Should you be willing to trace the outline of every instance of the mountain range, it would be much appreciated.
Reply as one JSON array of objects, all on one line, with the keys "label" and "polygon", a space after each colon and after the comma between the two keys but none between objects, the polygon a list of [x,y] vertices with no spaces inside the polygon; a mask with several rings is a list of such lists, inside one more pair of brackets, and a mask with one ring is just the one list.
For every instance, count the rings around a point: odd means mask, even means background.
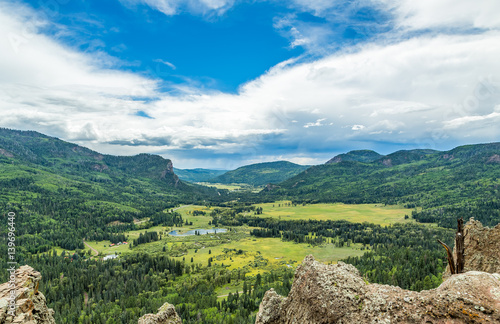
[{"label": "mountain range", "polygon": [[[500,174],[500,143],[481,144],[460,146],[448,151],[441,151],[425,149],[403,150],[386,155],[368,150],[359,150],[337,155],[325,164],[308,167],[284,161],[252,164],[208,178],[221,172],[207,169],[181,170],[174,169],[172,161],[156,155],[142,154],[127,157],[102,154],[83,147],[35,132],[0,129],[0,184],[4,194],[0,200],[0,204],[6,209],[17,200],[20,208],[35,208],[29,205],[43,197],[63,197],[93,201],[110,209],[122,210],[132,207],[139,218],[148,216],[155,210],[182,203],[201,201],[222,201],[236,198],[254,201],[269,201],[283,199],[312,203],[319,202],[403,204],[409,208],[421,207],[414,210],[414,217],[419,221],[434,222],[447,227],[453,226],[451,220],[457,215],[470,215],[474,213],[487,225],[498,217]],[[240,193],[231,198],[226,191],[193,184],[179,179],[174,170],[194,180],[204,179],[213,183],[242,183],[258,186],[270,184],[260,193]],[[21,198],[27,195],[36,198],[23,202]],[[75,237],[84,236],[83,232]]]},{"label": "mountain range", "polygon": [[271,183],[278,183],[296,175],[310,167],[308,166],[300,165],[286,161],[278,161],[274,162],[267,162],[248,165],[240,167],[235,170],[229,171],[212,179],[208,180],[208,182],[215,183],[230,184],[234,183],[247,184],[255,186],[262,186]]},{"label": "mountain range", "polygon": [[320,202],[369,203],[402,204],[410,208],[419,207],[423,208],[413,212],[417,220],[425,222],[436,222],[442,226],[453,227],[455,217],[462,216],[469,218],[473,216],[489,225],[495,224],[499,218],[500,154],[500,143],[490,143],[460,146],[448,151],[441,151],[421,149],[399,151],[376,158],[375,152],[366,154],[367,151],[357,151],[335,157],[326,164],[311,167],[301,173],[274,186],[268,186],[262,194],[271,200],[286,199],[311,203]]}]

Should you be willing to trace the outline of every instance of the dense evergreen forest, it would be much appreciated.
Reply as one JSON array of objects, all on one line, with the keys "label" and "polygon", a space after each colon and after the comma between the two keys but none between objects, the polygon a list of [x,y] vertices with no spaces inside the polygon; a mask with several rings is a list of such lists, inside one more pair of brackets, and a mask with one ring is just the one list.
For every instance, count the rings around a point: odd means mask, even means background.
[{"label": "dense evergreen forest", "polygon": [[[258,308],[265,291],[272,288],[285,295],[289,293],[294,271],[285,267],[274,272],[247,278],[244,271],[230,271],[221,266],[209,266],[174,260],[163,255],[133,254],[117,259],[104,261],[90,260],[78,254],[68,256],[58,255],[51,251],[43,255],[18,255],[20,263],[28,263],[43,274],[42,281],[39,289],[46,297],[48,306],[55,310],[56,323],[101,323],[105,324],[136,323],[138,318],[146,313],[155,313],[164,302],[169,302],[175,305],[177,311],[185,323],[255,323],[254,313]],[[243,282],[243,293],[230,294],[226,300],[218,301],[215,289],[232,281]],[[0,280],[7,281],[8,272],[1,272]],[[5,261],[2,259],[0,266],[6,267]]]}]

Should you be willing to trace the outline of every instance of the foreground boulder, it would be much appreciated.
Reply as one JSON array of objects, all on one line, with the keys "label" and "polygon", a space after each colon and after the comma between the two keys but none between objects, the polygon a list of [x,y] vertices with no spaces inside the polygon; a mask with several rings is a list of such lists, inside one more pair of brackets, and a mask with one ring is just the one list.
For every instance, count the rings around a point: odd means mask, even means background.
[{"label": "foreground boulder", "polygon": [[451,276],[436,289],[419,292],[404,290],[398,287],[376,284],[367,284],[354,266],[340,262],[334,265],[327,265],[317,262],[311,255],[306,257],[295,273],[295,279],[288,297],[281,297],[273,290],[267,291],[261,304],[257,315],[256,324],[329,323],[427,323],[431,324],[446,323],[500,323],[500,275],[474,271]]},{"label": "foreground boulder", "polygon": [[37,290],[41,279],[41,274],[31,267],[26,265],[15,270],[15,285],[16,289],[15,298],[15,307],[14,316],[9,314],[10,308],[11,287],[9,281],[0,285],[0,323],[31,324],[56,324],[53,317],[54,311],[47,308],[46,300],[43,294]]},{"label": "foreground boulder", "polygon": [[176,312],[174,306],[168,303],[164,303],[159,309],[157,314],[147,314],[138,319],[138,324],[183,324],[181,319]]},{"label": "foreground boulder", "polygon": [[[464,227],[464,232],[465,236],[464,241],[464,272],[473,270],[476,271],[482,271],[490,273],[500,273],[500,224],[493,228],[484,227],[482,223],[471,218]],[[445,278],[450,275],[449,265],[444,276]],[[454,248],[454,256],[456,252]]]}]

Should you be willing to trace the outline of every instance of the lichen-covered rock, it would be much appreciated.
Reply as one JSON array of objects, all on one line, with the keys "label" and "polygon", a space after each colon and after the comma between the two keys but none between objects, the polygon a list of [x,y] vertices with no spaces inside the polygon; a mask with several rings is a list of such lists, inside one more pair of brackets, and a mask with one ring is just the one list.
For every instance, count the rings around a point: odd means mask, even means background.
[{"label": "lichen-covered rock", "polygon": [[[500,273],[500,224],[493,228],[484,227],[482,223],[471,218],[464,227],[465,238],[464,241],[464,272],[471,271],[482,271],[490,273]],[[450,276],[449,267],[447,267],[444,277]],[[454,256],[456,252],[454,248]]]},{"label": "lichen-covered rock", "polygon": [[138,319],[138,324],[183,324],[181,319],[176,312],[174,306],[168,303],[164,303],[159,309],[157,314],[147,314]]},{"label": "lichen-covered rock", "polygon": [[258,314],[259,318],[258,321],[265,323],[275,323],[279,319],[279,315],[281,311],[281,307],[284,297],[277,294],[273,288],[272,288],[266,292],[260,305]]},{"label": "lichen-covered rock", "polygon": [[15,305],[15,316],[9,315],[9,306],[11,289],[9,281],[0,285],[0,323],[12,324],[56,324],[53,317],[54,311],[47,308],[46,300],[43,294],[37,290],[41,279],[41,274],[31,267],[26,265],[15,270]]},{"label": "lichen-covered rock", "polygon": [[500,323],[500,275],[474,271],[452,276],[436,289],[419,292],[409,291],[393,286],[366,283],[361,277],[357,269],[350,265],[340,262],[335,265],[326,265],[316,261],[309,255],[297,269],[291,291],[286,298],[280,297],[273,291],[267,292],[257,315],[256,324],[329,323],[428,323],[439,324],[450,323]]}]

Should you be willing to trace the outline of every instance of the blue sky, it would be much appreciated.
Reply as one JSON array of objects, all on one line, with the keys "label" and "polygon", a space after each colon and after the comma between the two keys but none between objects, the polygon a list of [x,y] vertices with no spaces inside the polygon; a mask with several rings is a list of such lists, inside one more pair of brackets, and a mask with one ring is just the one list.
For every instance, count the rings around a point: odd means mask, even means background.
[{"label": "blue sky", "polygon": [[[170,84],[192,84],[197,87],[232,92],[236,92],[239,85],[254,79],[276,64],[289,58],[302,55],[305,51],[301,47],[291,48],[287,39],[273,27],[274,19],[279,15],[286,15],[289,9],[267,3],[241,3],[220,14],[191,13],[185,9],[174,15],[167,15],[146,5],[136,5],[114,1],[93,1],[73,0],[59,7],[59,12],[51,21],[62,26],[51,27],[45,32],[49,35],[57,34],[57,28],[62,28],[70,32],[58,38],[64,43],[81,51],[103,51],[121,60],[119,68],[163,80],[163,90],[168,91]],[[43,10],[43,2],[35,1],[28,1],[36,10]]]},{"label": "blue sky", "polygon": [[231,169],[244,164],[282,159],[304,164],[322,163],[337,154],[354,149],[373,149],[381,153],[414,148],[448,149],[461,144],[498,141],[500,114],[500,43],[500,4],[490,0],[466,1],[437,0],[433,1],[387,0],[316,1],[158,0],[113,0],[103,1],[63,0],[31,1],[0,0],[0,37],[0,127],[35,130],[89,147],[104,153],[128,155],[144,152],[159,154],[172,159],[177,168],[197,167]]}]

